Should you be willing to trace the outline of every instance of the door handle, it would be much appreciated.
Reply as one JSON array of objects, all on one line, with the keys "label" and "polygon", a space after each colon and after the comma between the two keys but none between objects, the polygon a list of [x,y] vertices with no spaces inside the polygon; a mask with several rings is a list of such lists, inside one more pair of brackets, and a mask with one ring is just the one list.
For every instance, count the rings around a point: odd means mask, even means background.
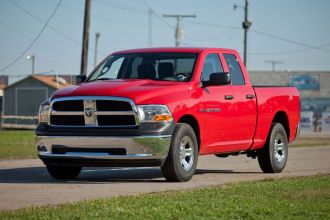
[{"label": "door handle", "polygon": [[235,98],[234,97],[233,95],[225,95],[225,99],[227,100],[231,100]]},{"label": "door handle", "polygon": [[255,95],[251,94],[247,94],[246,97],[246,99],[254,99],[255,97]]}]

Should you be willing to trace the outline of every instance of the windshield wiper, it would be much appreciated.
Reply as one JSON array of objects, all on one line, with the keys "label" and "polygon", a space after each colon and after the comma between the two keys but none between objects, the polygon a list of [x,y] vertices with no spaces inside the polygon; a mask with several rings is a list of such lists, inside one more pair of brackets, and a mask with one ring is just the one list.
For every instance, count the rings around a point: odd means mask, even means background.
[{"label": "windshield wiper", "polygon": [[86,82],[91,82],[101,80],[101,81],[106,80],[114,80],[114,78],[109,78],[103,77],[105,78],[98,78],[91,80],[90,80]]}]

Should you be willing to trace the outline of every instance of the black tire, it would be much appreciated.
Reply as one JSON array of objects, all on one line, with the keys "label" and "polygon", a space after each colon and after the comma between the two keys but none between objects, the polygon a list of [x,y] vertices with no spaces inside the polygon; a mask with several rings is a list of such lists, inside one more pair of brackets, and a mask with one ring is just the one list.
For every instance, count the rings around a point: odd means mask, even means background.
[{"label": "black tire", "polygon": [[54,179],[59,179],[63,180],[68,179],[75,179],[80,173],[82,168],[80,167],[74,167],[58,166],[46,165],[48,172]]},{"label": "black tire", "polygon": [[286,132],[282,124],[278,123],[272,123],[271,127],[265,146],[259,151],[258,155],[258,159],[259,165],[264,173],[280,173],[285,167],[287,161],[288,155],[288,140]]},{"label": "black tire", "polygon": [[[173,135],[169,152],[167,157],[163,165],[161,166],[161,170],[163,175],[167,181],[176,182],[182,182],[189,181],[195,173],[197,164],[198,156],[198,148],[197,139],[193,129],[190,125],[182,123],[178,123],[175,128]],[[191,152],[188,156],[187,152]],[[185,164],[184,159],[186,162]],[[187,144],[184,143],[187,142]]]}]

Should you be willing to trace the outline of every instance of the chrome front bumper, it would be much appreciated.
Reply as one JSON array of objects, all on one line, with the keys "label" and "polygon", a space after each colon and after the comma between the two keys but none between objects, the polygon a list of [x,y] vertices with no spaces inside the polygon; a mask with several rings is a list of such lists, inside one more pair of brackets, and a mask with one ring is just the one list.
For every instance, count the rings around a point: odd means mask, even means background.
[{"label": "chrome front bumper", "polygon": [[[76,166],[157,166],[161,165],[168,155],[172,136],[170,135],[163,135],[159,136],[136,136],[128,137],[124,136],[120,137],[108,136],[103,137],[91,136],[81,136],[77,137],[67,136],[36,136],[36,144],[38,151],[38,155],[45,164],[65,165]],[[116,154],[107,153],[93,152],[93,148],[102,149],[124,149],[125,153],[120,155]],[[69,149],[69,152],[60,154],[53,152],[53,146],[60,146],[65,149]]]}]

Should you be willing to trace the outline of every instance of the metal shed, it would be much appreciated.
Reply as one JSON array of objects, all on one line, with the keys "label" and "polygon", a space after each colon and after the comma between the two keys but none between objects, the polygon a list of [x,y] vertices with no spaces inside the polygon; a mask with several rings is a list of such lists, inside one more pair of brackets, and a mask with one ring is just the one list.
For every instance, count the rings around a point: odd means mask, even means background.
[{"label": "metal shed", "polygon": [[23,79],[10,85],[4,89],[3,100],[3,111],[1,121],[1,128],[35,128],[37,124],[37,117],[40,104],[50,96],[56,90],[70,85],[67,81],[60,77],[54,76],[35,75],[31,75]]}]

